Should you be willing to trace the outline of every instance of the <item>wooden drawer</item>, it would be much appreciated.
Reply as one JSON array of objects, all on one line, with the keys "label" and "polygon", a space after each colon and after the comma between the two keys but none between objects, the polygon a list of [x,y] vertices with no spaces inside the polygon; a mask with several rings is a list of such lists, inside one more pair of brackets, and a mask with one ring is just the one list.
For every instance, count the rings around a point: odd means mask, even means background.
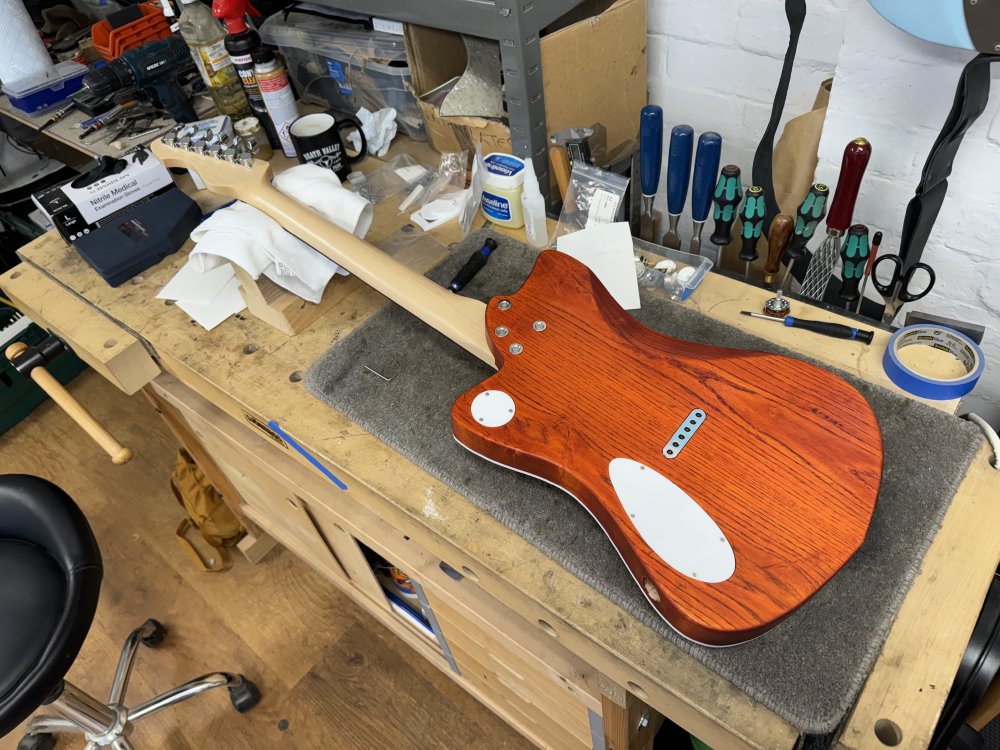
[{"label": "wooden drawer", "polygon": [[34,267],[22,263],[0,276],[0,285],[19,308],[40,326],[56,334],[83,360],[96,371],[127,394],[132,395],[158,375],[160,369],[139,339]]}]

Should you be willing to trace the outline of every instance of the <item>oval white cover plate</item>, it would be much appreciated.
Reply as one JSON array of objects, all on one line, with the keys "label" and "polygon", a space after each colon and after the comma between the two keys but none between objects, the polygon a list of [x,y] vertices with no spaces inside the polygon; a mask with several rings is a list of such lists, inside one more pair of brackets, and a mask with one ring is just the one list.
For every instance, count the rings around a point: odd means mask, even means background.
[{"label": "oval white cover plate", "polygon": [[668,565],[684,575],[705,583],[720,583],[731,577],[735,570],[735,557],[733,549],[717,524],[695,500],[668,479],[652,469],[632,459],[616,458],[609,463],[609,475],[618,498],[643,541]]}]

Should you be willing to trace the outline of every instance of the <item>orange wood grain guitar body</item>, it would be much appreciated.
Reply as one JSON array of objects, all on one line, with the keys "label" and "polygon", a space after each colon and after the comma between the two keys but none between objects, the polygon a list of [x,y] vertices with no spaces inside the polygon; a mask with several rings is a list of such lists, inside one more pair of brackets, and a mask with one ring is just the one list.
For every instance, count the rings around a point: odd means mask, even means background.
[{"label": "orange wood grain guitar body", "polygon": [[722,646],[751,639],[777,624],[823,586],[861,545],[872,515],[881,478],[881,434],[866,400],[845,381],[818,367],[777,355],[724,349],[675,340],[644,328],[620,308],[596,277],[582,264],[557,251],[543,251],[529,279],[515,295],[483,303],[454,294],[275,189],[269,165],[262,161],[237,164],[160,141],[150,147],[165,166],[195,169],[210,190],[250,203],[306,242],[500,372],[457,400],[452,411],[453,432],[461,444],[487,459],[549,481],[573,495],[600,523],[653,607],[682,635],[704,644]]},{"label": "orange wood grain guitar body", "polygon": [[[452,412],[453,431],[460,444],[489,460],[551,482],[574,496],[602,526],[651,604],[675,630],[694,641],[713,646],[731,645],[756,637],[779,623],[824,585],[861,546],[872,516],[881,479],[882,451],[880,428],[866,400],[847,382],[820,367],[779,355],[718,348],[673,339],[645,328],[619,307],[589,269],[563,253],[544,251],[524,286],[514,296],[493,298],[487,306],[487,331],[500,371],[456,400]],[[728,544],[736,565],[727,579],[710,583],[670,565],[646,542],[660,530],[686,532],[662,526],[681,523],[657,497],[631,498],[646,508],[642,526],[632,518],[609,469],[617,458],[664,477],[703,510],[723,534],[705,542]],[[485,392],[511,400],[507,417],[475,416],[474,399]],[[667,458],[674,436],[695,412],[704,417],[680,450]]]}]

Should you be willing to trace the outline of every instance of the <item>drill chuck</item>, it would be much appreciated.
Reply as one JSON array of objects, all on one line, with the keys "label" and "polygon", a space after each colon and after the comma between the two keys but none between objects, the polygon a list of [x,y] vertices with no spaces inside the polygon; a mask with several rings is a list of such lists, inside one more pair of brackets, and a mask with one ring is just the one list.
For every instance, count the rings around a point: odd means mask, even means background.
[{"label": "drill chuck", "polygon": [[135,87],[136,83],[131,67],[116,60],[106,66],[86,74],[83,81],[83,89],[94,97],[103,99],[118,91]]}]

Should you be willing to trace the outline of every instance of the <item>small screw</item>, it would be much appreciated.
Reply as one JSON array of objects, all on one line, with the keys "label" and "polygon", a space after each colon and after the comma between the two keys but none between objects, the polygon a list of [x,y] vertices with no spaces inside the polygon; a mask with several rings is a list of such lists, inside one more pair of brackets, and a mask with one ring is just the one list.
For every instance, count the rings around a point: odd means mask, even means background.
[{"label": "small screw", "polygon": [[648,726],[650,719],[650,710],[648,708],[644,710],[637,723],[637,729],[641,730]]},{"label": "small screw", "polygon": [[538,332],[542,332],[547,328],[547,324],[541,320],[536,320],[532,326],[534,331]]},{"label": "small screw", "polygon": [[509,352],[514,355],[518,355],[523,352],[523,346],[518,343],[514,343],[509,346]]},{"label": "small screw", "polygon": [[494,331],[495,335],[499,337],[506,337],[509,333],[509,329],[504,326],[497,326]]},{"label": "small screw", "polygon": [[498,304],[498,308],[501,310],[507,310],[511,308],[511,302],[507,300],[501,300]]}]

